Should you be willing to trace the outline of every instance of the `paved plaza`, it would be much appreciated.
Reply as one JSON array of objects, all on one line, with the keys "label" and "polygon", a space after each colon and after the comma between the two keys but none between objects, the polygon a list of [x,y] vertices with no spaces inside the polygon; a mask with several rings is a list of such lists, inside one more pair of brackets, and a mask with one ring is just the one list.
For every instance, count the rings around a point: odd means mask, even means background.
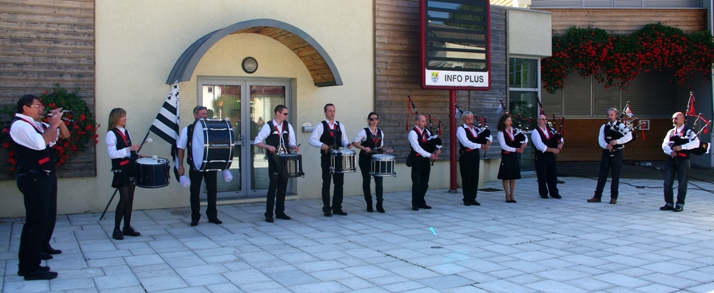
[{"label": "paved plaza", "polygon": [[[100,213],[59,216],[52,245],[63,253],[46,262],[60,277],[50,281],[25,281],[17,275],[17,251],[22,222],[20,218],[0,220],[0,289],[7,292],[360,292],[712,292],[714,286],[714,183],[691,182],[684,213],[658,211],[662,203],[662,180],[622,179],[617,205],[607,204],[607,194],[602,203],[587,203],[593,192],[595,180],[577,177],[560,177],[564,183],[559,185],[563,199],[541,199],[537,194],[534,177],[517,181],[515,197],[517,204],[506,203],[500,182],[487,183],[484,188],[499,189],[491,192],[479,191],[480,206],[463,206],[460,195],[440,190],[429,190],[426,200],[434,209],[414,211],[410,209],[410,192],[385,194],[385,213],[366,213],[362,196],[346,197],[344,208],[349,216],[322,216],[321,200],[291,200],[286,205],[290,221],[276,219],[275,224],[263,221],[264,203],[219,205],[221,225],[210,224],[204,217],[197,227],[189,227],[190,211],[186,208],[134,211],[132,225],[143,235],[118,241],[111,238],[113,213],[108,213],[106,220],[98,221]],[[398,180],[408,180],[408,176],[400,176]]]}]

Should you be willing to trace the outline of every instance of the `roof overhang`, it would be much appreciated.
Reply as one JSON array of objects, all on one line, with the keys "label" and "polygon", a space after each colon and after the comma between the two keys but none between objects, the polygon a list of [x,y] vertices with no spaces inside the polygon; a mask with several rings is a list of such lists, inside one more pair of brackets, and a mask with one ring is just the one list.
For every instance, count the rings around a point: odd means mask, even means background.
[{"label": "roof overhang", "polygon": [[216,43],[225,37],[232,34],[250,33],[263,35],[276,40],[292,51],[303,62],[310,73],[316,87],[343,85],[339,72],[330,57],[318,42],[299,28],[283,22],[271,19],[256,19],[236,23],[227,27],[212,32],[200,38],[187,48],[176,62],[167,79],[166,84],[190,80],[198,63],[205,53]]}]

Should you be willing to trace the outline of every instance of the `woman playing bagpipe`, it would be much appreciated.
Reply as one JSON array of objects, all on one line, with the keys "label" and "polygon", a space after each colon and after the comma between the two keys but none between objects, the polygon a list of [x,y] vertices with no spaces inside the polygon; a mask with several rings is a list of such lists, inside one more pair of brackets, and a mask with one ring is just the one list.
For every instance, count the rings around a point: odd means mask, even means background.
[{"label": "woman playing bagpipe", "polygon": [[506,114],[500,117],[497,127],[499,143],[501,147],[501,155],[502,159],[497,178],[501,179],[506,197],[506,202],[511,203],[516,203],[514,197],[515,179],[521,179],[519,158],[519,154],[523,153],[528,141],[527,136],[519,129],[513,127],[512,119],[510,114]]},{"label": "woman playing bagpipe", "polygon": [[478,206],[481,204],[476,200],[477,194],[477,190],[479,179],[479,173],[480,157],[479,150],[487,151],[490,146],[492,139],[490,132],[487,128],[479,128],[474,125],[475,116],[471,111],[467,111],[462,114],[462,118],[464,122],[463,126],[457,128],[456,135],[459,142],[459,159],[460,173],[462,178],[463,198],[464,205],[469,206]]},{"label": "woman playing bagpipe", "polygon": [[[122,240],[124,235],[131,236],[138,236],[141,234],[135,231],[131,226],[131,217],[133,206],[134,192],[136,187],[135,180],[135,161],[139,156],[136,152],[141,146],[141,144],[132,144],[131,138],[127,129],[125,130],[127,114],[125,110],[121,108],[113,108],[110,113],[108,125],[112,128],[108,131],[105,141],[108,153],[112,163],[113,180],[112,187],[117,188],[120,194],[120,199],[116,207],[114,227],[112,237],[118,240]],[[123,230],[119,229],[123,217],[124,225]]]}]

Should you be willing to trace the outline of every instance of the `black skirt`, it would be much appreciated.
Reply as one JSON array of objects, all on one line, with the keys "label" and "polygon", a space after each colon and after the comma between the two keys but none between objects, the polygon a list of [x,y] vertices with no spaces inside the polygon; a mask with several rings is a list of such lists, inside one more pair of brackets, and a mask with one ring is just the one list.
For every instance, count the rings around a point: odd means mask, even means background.
[{"label": "black skirt", "polygon": [[519,154],[515,152],[512,152],[507,154],[502,154],[502,159],[499,170],[497,178],[503,180],[520,179],[521,177],[520,171]]}]

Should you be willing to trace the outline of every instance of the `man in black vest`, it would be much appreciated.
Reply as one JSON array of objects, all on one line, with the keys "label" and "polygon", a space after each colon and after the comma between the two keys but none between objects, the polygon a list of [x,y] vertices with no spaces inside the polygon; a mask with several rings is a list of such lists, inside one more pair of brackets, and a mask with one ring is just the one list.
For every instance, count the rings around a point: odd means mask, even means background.
[{"label": "man in black vest", "polygon": [[217,218],[216,200],[217,201],[217,171],[208,171],[204,172],[197,170],[194,164],[192,155],[194,147],[192,143],[193,133],[194,126],[199,119],[206,119],[207,115],[206,107],[202,106],[196,106],[193,110],[193,114],[195,119],[194,123],[184,128],[177,143],[178,153],[178,163],[179,161],[178,172],[179,176],[184,175],[185,171],[183,164],[183,160],[186,149],[188,152],[187,161],[190,169],[189,174],[189,178],[191,182],[190,189],[191,221],[190,226],[197,226],[198,222],[201,217],[200,210],[200,200],[199,196],[201,183],[201,180],[205,181],[207,193],[207,204],[206,215],[210,223],[219,224],[223,222]]},{"label": "man in black vest", "polygon": [[547,117],[544,115],[539,115],[537,121],[538,127],[533,131],[531,136],[535,150],[535,167],[538,180],[538,191],[541,198],[547,199],[550,191],[550,197],[558,199],[562,198],[559,194],[557,187],[557,176],[556,155],[561,151],[563,144],[562,136],[558,139],[554,130],[547,125]]},{"label": "man in black vest", "polygon": [[[273,208],[275,208],[275,217],[279,219],[289,220],[292,218],[284,213],[285,208],[284,204],[285,200],[288,181],[288,177],[279,176],[278,171],[278,163],[276,160],[276,153],[282,151],[292,153],[300,151],[296,144],[295,133],[293,127],[286,121],[289,113],[287,107],[283,105],[279,105],[274,108],[275,118],[262,126],[254,141],[255,146],[268,150],[268,156],[269,188],[267,193],[266,210],[265,216],[266,222],[273,223]],[[277,201],[276,198],[276,190],[277,192]]]},{"label": "man in black vest", "polygon": [[488,151],[492,138],[490,135],[486,138],[488,143],[484,144],[477,143],[477,139],[481,135],[480,130],[474,126],[474,115],[471,111],[467,111],[462,114],[462,118],[464,122],[463,126],[458,128],[456,134],[460,146],[459,155],[460,153],[459,162],[460,172],[462,180],[463,198],[464,205],[469,206],[480,206],[480,202],[476,201],[479,178],[480,156],[480,150]]},{"label": "man in black vest", "polygon": [[412,210],[417,211],[421,208],[424,209],[432,209],[425,203],[425,195],[428,189],[428,183],[430,175],[431,160],[437,160],[441,150],[439,145],[433,154],[426,151],[427,145],[432,138],[431,133],[425,128],[426,124],[426,119],[425,115],[417,114],[415,120],[416,127],[410,131],[408,135],[408,139],[411,149],[409,156],[412,156],[412,168],[411,172],[412,186]]},{"label": "man in black vest", "polygon": [[[331,158],[331,150],[335,150],[341,147],[352,148],[345,131],[344,125],[334,120],[335,116],[335,106],[329,103],[324,106],[324,112],[326,119],[319,124],[315,126],[308,143],[313,147],[320,148],[321,152],[322,184],[322,190],[323,210],[324,216],[331,217],[333,213],[340,215],[348,215],[342,210],[344,175],[343,173],[338,173],[330,174]],[[330,205],[330,190],[331,179],[334,179],[334,191],[332,205]]]},{"label": "man in black vest", "polygon": [[[698,138],[694,132],[685,125],[685,118],[684,114],[680,112],[675,112],[672,117],[674,128],[669,130],[663,141],[662,146],[663,152],[669,156],[665,166],[664,191],[665,206],[660,207],[660,210],[672,210],[675,212],[681,212],[685,203],[688,181],[688,172],[690,168],[690,155],[689,151],[698,147],[700,143]],[[677,174],[678,184],[678,191],[677,195],[676,206],[673,197],[673,185],[675,174]],[[674,137],[688,138],[689,142],[677,145],[670,139]]]},{"label": "man in black vest", "polygon": [[[38,98],[32,95],[24,95],[17,102],[17,109],[15,117],[10,127],[10,136],[15,152],[15,159],[18,163],[16,180],[18,188],[23,194],[26,211],[26,217],[21,234],[19,251],[18,275],[23,276],[25,280],[46,280],[56,278],[58,274],[50,271],[49,266],[41,266],[41,259],[49,259],[53,257],[47,253],[56,218],[57,194],[57,178],[55,172],[55,163],[52,149],[58,138],[69,138],[69,131],[62,121],[62,108],[50,111],[49,124],[40,122],[44,115],[44,107]],[[62,251],[52,249],[51,253],[56,254]]]},{"label": "man in black vest", "polygon": [[[602,150],[600,166],[597,185],[595,193],[593,197],[586,201],[591,203],[600,202],[609,171],[612,168],[611,196],[610,204],[617,204],[619,181],[621,172],[623,155],[622,146],[632,140],[632,132],[626,130],[626,126],[618,120],[618,110],[614,108],[607,109],[608,122],[602,125],[599,131],[598,142]],[[625,133],[620,139],[614,139],[609,135],[610,131],[616,132]]]}]

